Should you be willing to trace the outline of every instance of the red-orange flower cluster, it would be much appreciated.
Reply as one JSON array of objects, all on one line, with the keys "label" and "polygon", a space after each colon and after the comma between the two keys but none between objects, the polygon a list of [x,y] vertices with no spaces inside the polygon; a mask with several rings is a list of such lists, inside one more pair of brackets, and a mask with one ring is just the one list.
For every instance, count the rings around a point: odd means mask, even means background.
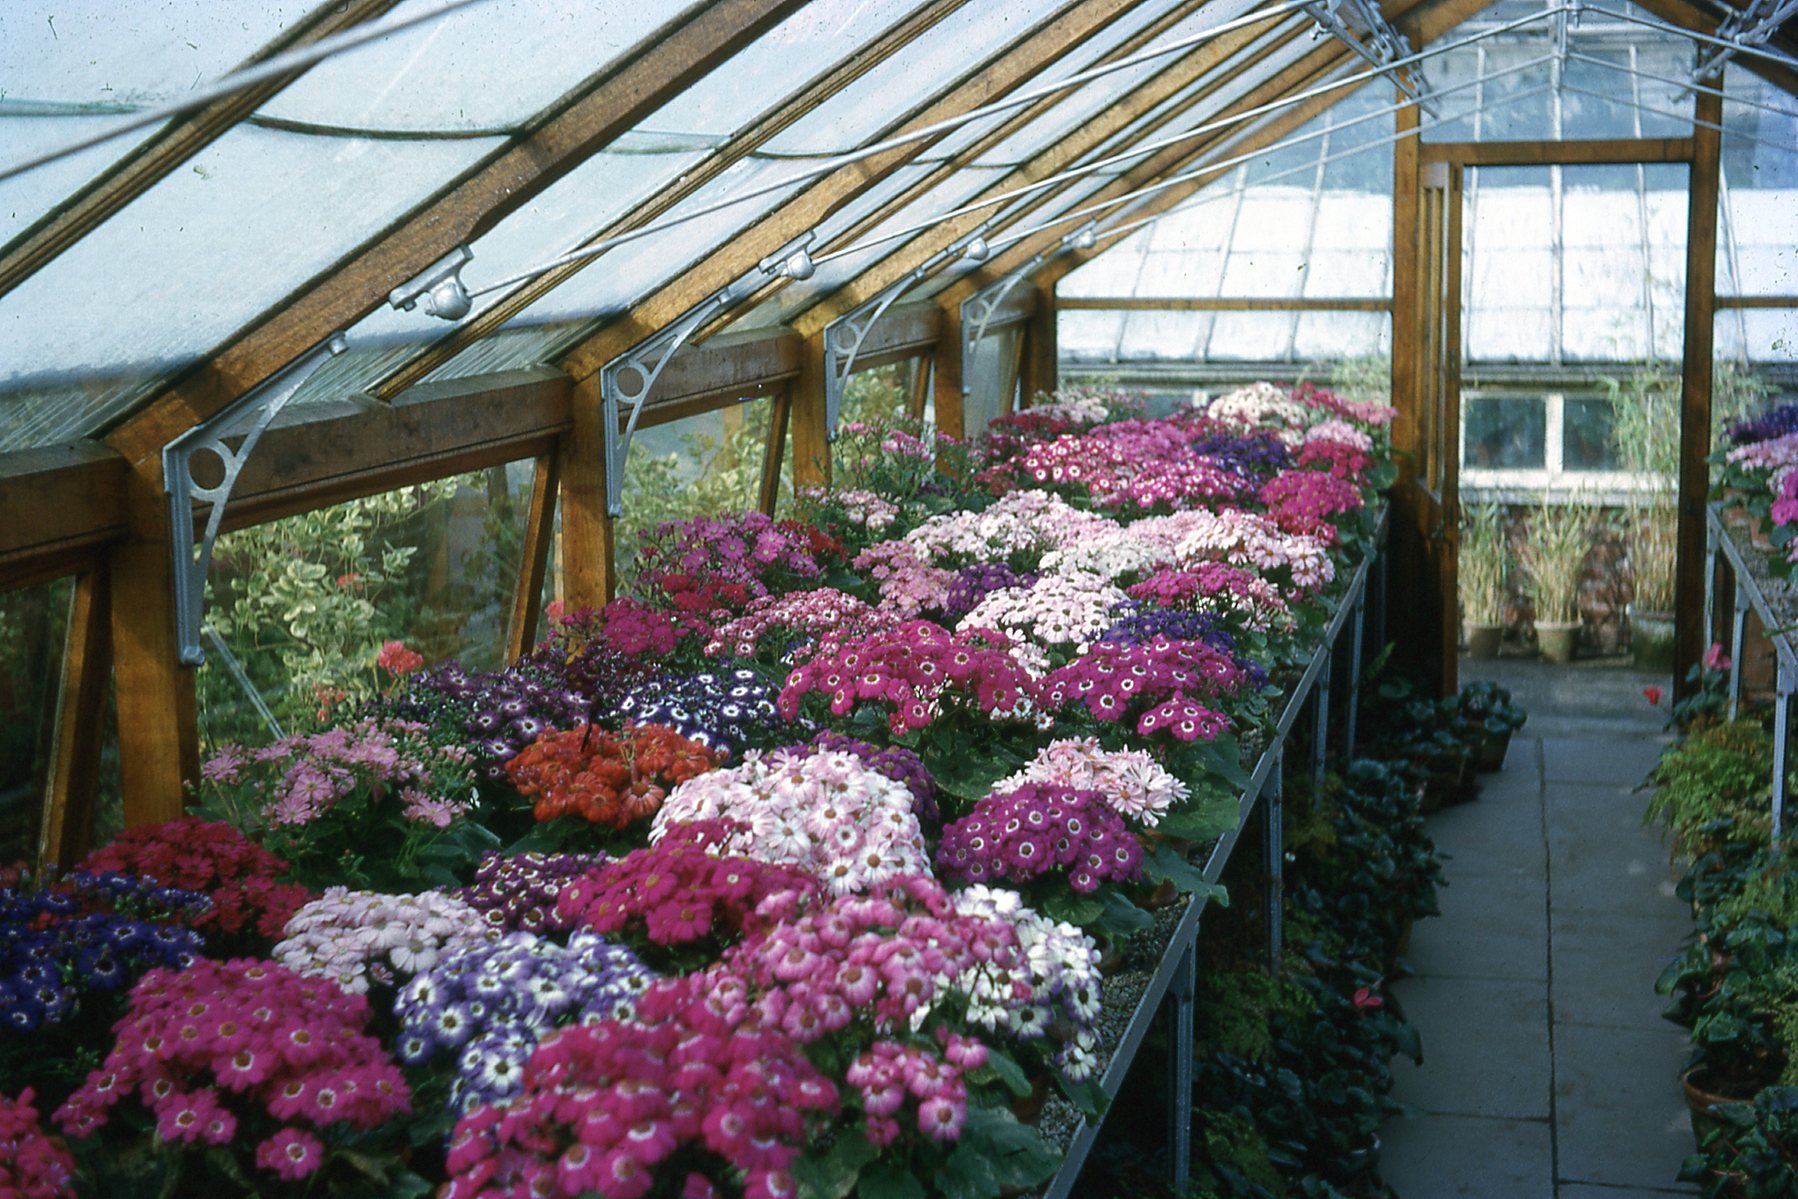
[{"label": "red-orange flower cluster", "polygon": [[570,815],[618,829],[653,815],[671,787],[720,766],[725,756],[662,725],[642,725],[617,734],[594,726],[580,725],[566,731],[546,733],[506,764],[507,775],[518,792],[534,800],[533,813],[539,822]]}]

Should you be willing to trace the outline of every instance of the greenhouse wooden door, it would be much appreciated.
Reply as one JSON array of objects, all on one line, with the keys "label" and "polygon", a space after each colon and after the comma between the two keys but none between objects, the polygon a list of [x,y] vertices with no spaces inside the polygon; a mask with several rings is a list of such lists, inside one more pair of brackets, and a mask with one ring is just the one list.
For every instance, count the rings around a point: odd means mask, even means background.
[{"label": "greenhouse wooden door", "polygon": [[1405,622],[1390,632],[1413,665],[1438,674],[1443,695],[1458,688],[1457,572],[1461,346],[1461,169],[1457,163],[1414,164],[1413,205],[1396,205],[1394,321],[1394,401],[1401,411],[1394,444],[1405,456],[1406,467],[1395,490],[1398,592],[1410,601],[1401,609]]}]

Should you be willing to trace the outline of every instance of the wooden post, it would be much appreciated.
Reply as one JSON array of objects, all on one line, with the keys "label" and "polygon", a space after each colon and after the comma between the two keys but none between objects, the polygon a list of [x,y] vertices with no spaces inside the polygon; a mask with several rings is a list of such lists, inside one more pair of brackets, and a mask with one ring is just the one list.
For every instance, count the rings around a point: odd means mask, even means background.
[{"label": "wooden post", "polygon": [[158,823],[179,817],[184,809],[186,785],[198,778],[197,714],[193,671],[179,664],[174,609],[168,506],[162,489],[160,456],[151,456],[126,478],[126,512],[130,525],[126,539],[113,549],[108,570],[112,589],[111,636],[114,654],[124,822],[127,827]]},{"label": "wooden post", "polygon": [[570,609],[601,606],[611,598],[615,584],[615,527],[607,507],[604,412],[598,373],[574,386],[571,401],[571,431],[560,441],[558,469],[563,532],[563,570],[565,602]]},{"label": "wooden post", "polygon": [[771,517],[775,515],[779,499],[782,470],[791,421],[792,401],[792,387],[784,385],[774,399],[766,443],[758,507],[765,514]]},{"label": "wooden post", "polygon": [[922,420],[930,398],[932,358],[928,352],[919,355],[912,360],[907,397],[907,412],[912,420]]},{"label": "wooden post", "polygon": [[[1422,434],[1422,348],[1427,320],[1420,283],[1423,269],[1419,204],[1421,191],[1420,160],[1417,136],[1418,110],[1409,104],[1395,113],[1395,132],[1402,136],[1394,143],[1393,201],[1393,274],[1391,336],[1391,401],[1398,411],[1390,433],[1399,475],[1391,493],[1391,580],[1395,594],[1416,600],[1426,595],[1427,542],[1423,536],[1422,487],[1426,481],[1418,476],[1424,448]],[[1388,628],[1375,631],[1382,643],[1392,637],[1392,627],[1409,624],[1409,612],[1396,622],[1391,618],[1401,607],[1395,604],[1388,612]],[[1403,635],[1395,638],[1401,655],[1416,650]]]},{"label": "wooden post", "polygon": [[933,390],[936,425],[939,432],[960,440],[965,434],[962,376],[963,369],[962,350],[962,321],[959,303],[944,306],[939,338],[933,349]]},{"label": "wooden post", "polygon": [[1038,394],[1052,394],[1058,387],[1057,306],[1054,281],[1039,281],[1035,288],[1035,302],[1025,330],[1025,343],[1022,373],[1022,393],[1024,406],[1030,405]]},{"label": "wooden post", "polygon": [[1721,97],[1713,92],[1696,92],[1692,164],[1689,177],[1684,342],[1680,428],[1679,501],[1675,590],[1676,627],[1674,693],[1682,697],[1692,689],[1684,682],[1687,674],[1700,660],[1705,648],[1702,642],[1703,575],[1705,563],[1705,502],[1708,491],[1714,330],[1717,211],[1720,181]]},{"label": "wooden post", "polygon": [[56,700],[57,715],[37,857],[39,865],[72,866],[90,847],[94,808],[97,798],[102,726],[108,677],[111,668],[108,583],[104,567],[97,566],[76,578]]},{"label": "wooden post", "polygon": [[508,624],[506,662],[515,662],[531,649],[536,640],[541,600],[554,534],[559,462],[557,454],[542,455],[536,460],[511,614]]},{"label": "wooden post", "polygon": [[800,359],[800,371],[790,386],[789,438],[793,457],[793,480],[796,488],[829,487],[831,478],[831,467],[825,382],[824,331],[805,337]]}]

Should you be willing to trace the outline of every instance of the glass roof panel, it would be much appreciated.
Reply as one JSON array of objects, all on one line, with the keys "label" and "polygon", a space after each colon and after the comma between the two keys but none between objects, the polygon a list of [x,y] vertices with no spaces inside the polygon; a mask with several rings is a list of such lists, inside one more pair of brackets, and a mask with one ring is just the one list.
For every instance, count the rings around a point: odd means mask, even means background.
[{"label": "glass roof panel", "polygon": [[[0,10],[0,141],[6,160],[14,161],[63,146],[100,131],[123,115],[169,102],[197,84],[229,73],[312,8],[310,3],[219,4],[217,0],[172,0],[152,6],[120,4],[115,0],[9,0]],[[0,183],[0,242],[14,235],[160,128],[153,125]]]},{"label": "glass roof panel", "polygon": [[[1066,0],[1008,0],[1003,6],[969,3],[937,22],[930,30],[868,72],[825,105],[815,110],[773,139],[768,149],[779,154],[834,154],[857,148],[894,117],[972,66],[987,49],[999,47],[1025,33],[1063,5]],[[861,4],[845,4],[848,27],[867,19],[856,11]],[[900,7],[889,0],[881,8]]]},{"label": "glass roof panel", "polygon": [[1723,189],[1720,219],[1718,292],[1746,295],[1798,295],[1798,152],[1798,100],[1745,70],[1733,66],[1725,71],[1722,150]]}]

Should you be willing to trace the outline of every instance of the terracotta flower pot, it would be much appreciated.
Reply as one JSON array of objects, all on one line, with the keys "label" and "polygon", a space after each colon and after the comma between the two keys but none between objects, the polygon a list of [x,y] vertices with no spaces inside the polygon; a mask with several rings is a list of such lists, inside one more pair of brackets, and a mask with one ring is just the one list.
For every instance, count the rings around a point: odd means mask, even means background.
[{"label": "terracotta flower pot", "polygon": [[1468,622],[1464,625],[1469,658],[1477,660],[1491,660],[1498,656],[1504,630],[1503,624],[1488,624]]},{"label": "terracotta flower pot", "polygon": [[1632,607],[1629,613],[1631,633],[1632,663],[1635,669],[1665,675],[1670,674],[1674,664],[1675,618],[1672,612],[1638,611]]},{"label": "terracotta flower pot", "polygon": [[1534,625],[1542,658],[1550,663],[1565,664],[1571,661],[1581,622],[1550,622],[1537,620]]},{"label": "terracotta flower pot", "polygon": [[1694,1067],[1681,1074],[1681,1085],[1690,1114],[1691,1125],[1696,1145],[1702,1149],[1707,1134],[1718,1126],[1718,1121],[1711,1109],[1722,1104],[1753,1102],[1754,1095],[1732,1096],[1708,1090],[1712,1083],[1700,1068]]}]

